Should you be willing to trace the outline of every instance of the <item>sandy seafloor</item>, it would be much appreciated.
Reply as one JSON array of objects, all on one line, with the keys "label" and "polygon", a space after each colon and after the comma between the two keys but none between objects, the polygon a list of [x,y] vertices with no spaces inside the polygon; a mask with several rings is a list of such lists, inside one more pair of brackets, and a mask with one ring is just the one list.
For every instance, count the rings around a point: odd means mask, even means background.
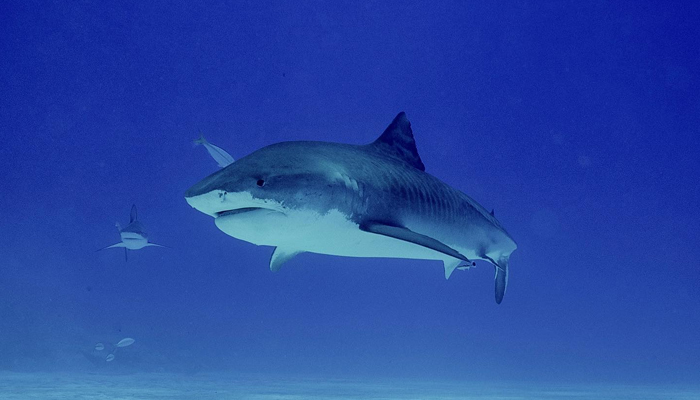
[{"label": "sandy seafloor", "polygon": [[517,383],[430,382],[392,380],[383,382],[375,381],[299,378],[274,378],[259,376],[243,376],[235,374],[211,374],[191,375],[156,373],[131,374],[127,375],[0,372],[0,400],[29,399],[199,399],[382,399],[510,399],[515,400],[544,399],[598,399],[602,400],[625,399],[700,399],[700,387],[625,385],[539,384]]}]

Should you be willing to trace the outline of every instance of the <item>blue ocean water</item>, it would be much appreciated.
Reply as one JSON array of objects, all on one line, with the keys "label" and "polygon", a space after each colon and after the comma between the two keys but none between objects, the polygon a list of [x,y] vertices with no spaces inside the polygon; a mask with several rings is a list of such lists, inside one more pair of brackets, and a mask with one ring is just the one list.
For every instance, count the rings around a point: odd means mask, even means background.
[{"label": "blue ocean water", "polygon": [[[700,8],[695,2],[397,2],[393,1],[79,2],[3,1],[0,10],[0,374],[173,374],[185,380],[208,373],[321,378],[538,384],[699,386],[700,382],[699,188],[700,164]],[[485,263],[445,280],[440,262],[387,259],[354,259],[302,253],[276,274],[267,268],[272,248],[254,246],[223,234],[210,218],[192,209],[183,198],[185,190],[219,168],[203,148],[191,146],[200,133],[238,159],[261,147],[281,141],[314,140],[358,144],[373,142],[399,111],[407,112],[426,171],[490,208],[519,245],[511,259],[508,293],[500,306],[493,299],[493,268]],[[152,241],[171,247],[131,251],[127,262],[121,249],[97,250],[120,240],[114,222],[126,225],[134,203]],[[112,362],[94,362],[95,343],[114,344],[128,336],[136,343],[118,350]],[[0,381],[0,395],[22,389]]]}]

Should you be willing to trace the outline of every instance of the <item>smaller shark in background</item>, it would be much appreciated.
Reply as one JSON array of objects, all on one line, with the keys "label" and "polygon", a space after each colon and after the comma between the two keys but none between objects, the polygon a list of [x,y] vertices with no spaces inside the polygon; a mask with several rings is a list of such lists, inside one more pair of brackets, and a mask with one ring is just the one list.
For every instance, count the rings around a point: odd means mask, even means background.
[{"label": "smaller shark in background", "polygon": [[163,247],[168,248],[165,246],[149,242],[143,225],[137,218],[137,210],[135,205],[132,205],[130,216],[130,221],[129,225],[122,229],[120,224],[117,221],[116,226],[120,233],[121,238],[121,242],[99,249],[98,251],[111,248],[125,248],[125,258],[128,262],[128,250],[137,250],[146,247]]},{"label": "smaller shark in background", "polygon": [[221,148],[208,142],[204,137],[202,133],[200,133],[200,138],[194,141],[194,145],[203,145],[212,157],[217,163],[220,168],[224,168],[233,163],[234,161],[233,157]]}]

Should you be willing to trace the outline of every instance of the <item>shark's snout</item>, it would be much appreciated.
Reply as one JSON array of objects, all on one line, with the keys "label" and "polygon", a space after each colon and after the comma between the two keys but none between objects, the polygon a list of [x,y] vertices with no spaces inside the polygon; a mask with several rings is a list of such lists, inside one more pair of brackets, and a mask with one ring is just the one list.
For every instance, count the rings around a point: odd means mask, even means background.
[{"label": "shark's snout", "polygon": [[190,189],[186,193],[185,198],[189,205],[199,211],[215,218],[219,215],[219,213],[226,210],[226,206],[224,205],[222,200],[225,192],[216,190],[199,194],[199,191]]},{"label": "shark's snout", "polygon": [[216,190],[213,180],[209,178],[206,178],[192,186],[187,190],[185,194],[185,198],[189,200],[190,198],[194,198],[208,193]]},{"label": "shark's snout", "polygon": [[249,191],[231,192],[218,188],[205,180],[195,185],[187,191],[185,197],[188,204],[197,210],[214,218],[227,217],[232,217],[244,214],[252,213],[258,211],[270,211],[284,213],[280,206],[272,201],[254,198]]},{"label": "shark's snout", "polygon": [[203,179],[192,186],[185,192],[186,201],[194,208],[201,212],[213,217],[217,217],[217,213],[226,210],[226,206],[223,204],[226,200],[226,192],[222,187],[222,171],[219,171]]}]

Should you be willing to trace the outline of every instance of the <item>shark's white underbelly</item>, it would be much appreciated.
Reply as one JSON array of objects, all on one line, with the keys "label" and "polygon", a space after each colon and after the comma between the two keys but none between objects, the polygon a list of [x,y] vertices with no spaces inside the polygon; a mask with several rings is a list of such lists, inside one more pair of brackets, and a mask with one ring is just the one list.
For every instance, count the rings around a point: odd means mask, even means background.
[{"label": "shark's white underbelly", "polygon": [[125,248],[132,250],[136,250],[140,249],[144,247],[148,244],[148,240],[141,235],[131,232],[121,232],[120,235]]},{"label": "shark's white underbelly", "polygon": [[[266,210],[262,210],[249,213],[216,219],[216,225],[224,232],[236,238],[259,245],[275,246],[288,251],[317,253],[330,255],[354,257],[373,257],[442,260],[450,257],[434,250],[405,241],[360,230],[359,226],[338,210],[333,210],[323,215],[311,212],[301,212],[287,215]],[[466,249],[456,249],[471,259],[477,258],[473,252]]]}]

